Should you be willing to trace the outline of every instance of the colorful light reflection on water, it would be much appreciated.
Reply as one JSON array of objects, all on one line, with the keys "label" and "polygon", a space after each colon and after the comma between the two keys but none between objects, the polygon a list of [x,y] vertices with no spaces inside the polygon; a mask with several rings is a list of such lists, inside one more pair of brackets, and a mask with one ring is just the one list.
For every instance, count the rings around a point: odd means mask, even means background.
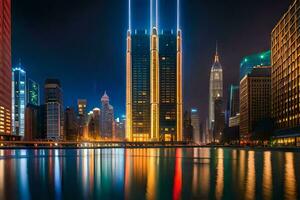
[{"label": "colorful light reflection on water", "polygon": [[258,151],[223,148],[182,148],[162,148],[160,149],[71,149],[65,150],[61,149],[37,150],[0,150],[0,199],[137,199],[171,199],[175,200],[182,199],[298,199],[300,192],[300,152]]}]

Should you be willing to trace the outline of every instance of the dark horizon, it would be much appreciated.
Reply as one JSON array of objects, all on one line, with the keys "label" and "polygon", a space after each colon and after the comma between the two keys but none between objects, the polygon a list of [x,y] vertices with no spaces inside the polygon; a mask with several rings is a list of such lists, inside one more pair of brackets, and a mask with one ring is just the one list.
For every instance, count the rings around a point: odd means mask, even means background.
[{"label": "dark horizon", "polygon": [[[125,56],[126,34],[128,25],[127,18],[127,1],[114,0],[110,1],[97,0],[86,1],[82,0],[64,1],[55,1],[45,0],[41,2],[36,0],[20,1],[12,0],[12,7],[12,53],[13,67],[21,60],[27,72],[27,76],[39,82],[42,94],[45,78],[59,78],[64,92],[64,106],[76,106],[77,98],[87,98],[89,109],[100,106],[100,99],[105,90],[109,95],[117,117],[125,113]],[[181,28],[183,32],[184,105],[186,109],[193,107],[199,108],[202,121],[207,116],[208,104],[208,93],[209,73],[215,51],[215,42],[218,41],[220,57],[224,75],[224,95],[227,96],[229,84],[237,84],[239,79],[239,62],[244,56],[270,49],[270,34],[276,23],[287,9],[291,1],[267,0],[253,2],[249,0],[245,1],[220,2],[216,0],[208,2],[195,0],[187,1],[181,0]],[[161,0],[160,28],[175,29],[174,17],[176,10],[174,4],[174,14],[169,8],[169,4],[175,0]],[[141,20],[134,19],[133,27],[140,28],[148,28],[147,13],[145,18],[143,11],[139,11],[132,16]],[[142,4],[136,0],[132,0],[135,6],[147,10],[148,3]],[[43,102],[43,94],[40,101]]]}]

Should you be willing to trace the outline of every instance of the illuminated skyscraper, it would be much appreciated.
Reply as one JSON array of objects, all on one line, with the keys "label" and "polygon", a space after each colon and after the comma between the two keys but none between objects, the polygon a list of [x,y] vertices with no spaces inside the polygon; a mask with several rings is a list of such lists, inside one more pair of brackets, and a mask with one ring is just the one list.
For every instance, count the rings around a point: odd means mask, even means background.
[{"label": "illuminated skyscraper", "polygon": [[12,88],[11,63],[11,0],[0,0],[0,134],[11,134],[11,120],[12,98],[12,91],[11,86]]},{"label": "illuminated skyscraper", "polygon": [[12,123],[13,130],[13,134],[18,135],[23,137],[25,132],[25,109],[27,100],[26,97],[26,73],[23,68],[23,67],[20,62],[17,67],[13,68],[12,75],[12,119],[13,125]]},{"label": "illuminated skyscraper", "polygon": [[294,0],[287,11],[276,25],[272,31],[271,37],[272,63],[272,72],[271,76],[272,88],[272,117],[275,121],[276,130],[275,135],[279,136],[277,141],[282,145],[287,144],[300,144],[300,139],[299,135],[300,129],[300,97],[299,93],[300,89],[300,34],[300,0]]},{"label": "illuminated skyscraper", "polygon": [[63,129],[64,121],[63,103],[62,94],[62,90],[60,82],[58,79],[47,79],[45,82],[45,93],[46,115],[46,121],[47,127],[46,134],[48,139],[63,139],[64,135]]},{"label": "illuminated skyscraper", "polygon": [[214,105],[215,99],[218,98],[223,97],[223,73],[221,64],[219,60],[218,50],[216,47],[216,52],[214,62],[211,68],[210,76],[209,95],[209,129],[211,130],[213,129],[214,121],[215,121],[214,110],[215,106]]},{"label": "illuminated skyscraper", "polygon": [[40,93],[39,84],[34,81],[30,79],[27,79],[27,86],[26,90],[27,98],[27,103],[29,104],[38,106],[40,103]]},{"label": "illuminated skyscraper", "polygon": [[109,97],[106,92],[105,92],[101,99],[102,106],[101,109],[101,137],[104,138],[112,138],[113,136],[113,132],[114,114],[114,110],[112,105],[110,105],[109,101]]},{"label": "illuminated skyscraper", "polygon": [[176,45],[176,40],[177,38],[173,31],[165,31],[158,37],[160,38],[159,45],[159,60],[160,74],[159,72],[160,84],[160,134],[161,140],[176,140],[176,126],[177,112],[176,114],[177,105],[176,98],[177,100],[176,91],[176,78],[177,70],[176,72],[177,63],[176,56],[177,52]]},{"label": "illuminated skyscraper", "polygon": [[166,140],[181,141],[183,125],[182,117],[182,51],[181,46],[182,40],[181,35],[181,31],[179,27],[179,0],[177,2],[177,35],[170,31],[162,31],[162,34],[159,34],[158,23],[158,0],[150,0],[150,35],[145,31],[136,31],[132,35],[131,28],[131,15],[130,11],[131,7],[131,2],[129,1],[129,28],[127,34],[127,53],[126,72],[127,76],[126,83],[126,139],[132,141],[157,141]]}]

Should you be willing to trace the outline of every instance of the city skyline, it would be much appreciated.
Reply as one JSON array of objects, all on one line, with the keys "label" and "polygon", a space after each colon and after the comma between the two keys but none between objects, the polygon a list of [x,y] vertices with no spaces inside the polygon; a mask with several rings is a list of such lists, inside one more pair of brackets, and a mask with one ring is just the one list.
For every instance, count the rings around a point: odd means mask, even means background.
[{"label": "city skyline", "polygon": [[[98,101],[103,90],[110,91],[117,117],[125,113],[125,55],[127,20],[127,2],[121,2],[116,5],[111,2],[106,2],[106,6],[112,9],[109,13],[105,11],[101,20],[96,16],[97,10],[101,11],[103,1],[91,1],[87,4],[77,0],[65,13],[60,9],[55,11],[55,17],[50,14],[59,5],[55,2],[48,2],[50,7],[47,11],[43,10],[42,5],[32,0],[24,4],[20,2],[13,2],[14,6],[12,12],[14,20],[12,29],[13,37],[13,64],[21,57],[26,70],[32,72],[32,76],[41,85],[46,77],[61,78],[64,95],[65,106],[75,106],[78,98],[87,98],[89,110],[98,105]],[[229,5],[235,5],[231,8],[221,2],[213,1],[209,3],[200,1],[187,3],[182,1],[180,18],[184,32],[183,36],[184,44],[183,66],[184,74],[183,80],[184,84],[184,97],[185,109],[192,107],[198,107],[202,121],[208,114],[208,76],[214,51],[215,40],[219,40],[219,49],[222,59],[222,64],[224,68],[224,92],[228,88],[230,83],[237,83],[239,74],[238,70],[239,64],[243,56],[270,49],[270,43],[269,36],[272,28],[290,3],[288,2],[273,1],[272,9],[266,9],[269,1],[263,1],[258,5],[250,2],[234,2]],[[169,12],[167,16],[160,17],[159,25],[176,30],[175,26],[169,25],[176,20],[176,8],[174,13]],[[161,0],[159,9],[164,10],[170,3],[176,5],[176,1]],[[240,39],[239,45],[230,43],[241,32],[250,32]],[[240,15],[240,19],[230,17],[226,20],[221,17],[223,15],[227,16],[228,9],[234,12],[235,16]],[[91,32],[81,30],[77,34],[72,31],[78,23],[85,28]],[[112,12],[116,15],[113,20],[122,19],[114,23],[106,22]],[[249,11],[243,9],[244,4],[257,11],[249,16]],[[72,70],[72,76],[64,77],[60,76],[70,70]],[[258,38],[251,34],[254,30],[262,36]],[[29,40],[31,45],[29,52],[25,51]],[[211,13],[215,7],[218,12],[215,17]],[[61,45],[49,44],[54,39]],[[78,5],[83,5],[84,9],[80,13]],[[37,12],[30,12],[31,9],[42,9]],[[239,31],[231,29],[235,26],[239,26]],[[79,80],[83,77],[83,81],[78,81],[74,83],[74,79]],[[79,55],[79,50],[82,54],[78,58],[73,55]],[[66,3],[60,2],[62,9]],[[116,55],[117,59],[111,58],[111,55]],[[147,5],[140,7],[147,10]],[[132,0],[135,7],[139,5]],[[138,27],[140,22],[134,22]],[[40,16],[37,20],[32,18]],[[61,51],[66,52],[62,56]],[[85,38],[84,42],[79,40]],[[66,39],[67,35],[72,36]],[[137,14],[141,15],[142,11]],[[85,22],[89,21],[89,25]],[[192,29],[196,24],[196,28]]]}]

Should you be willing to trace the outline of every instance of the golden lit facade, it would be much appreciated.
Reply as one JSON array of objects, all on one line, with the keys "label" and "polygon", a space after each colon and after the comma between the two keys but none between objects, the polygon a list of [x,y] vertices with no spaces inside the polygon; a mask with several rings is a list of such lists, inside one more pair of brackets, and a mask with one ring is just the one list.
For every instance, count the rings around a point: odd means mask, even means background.
[{"label": "golden lit facade", "polygon": [[299,28],[300,30],[300,0],[295,0],[284,15],[272,31],[271,40],[272,74],[272,115],[275,120],[276,128],[281,129],[299,127],[300,123],[300,93],[299,95],[300,87],[300,36]]},{"label": "golden lit facade", "polygon": [[[130,12],[131,6],[129,0],[129,28],[127,36],[126,71],[126,140],[131,141],[181,141],[183,124],[182,119],[182,64],[182,50],[181,46],[182,42],[181,32],[178,25],[177,34],[172,35],[172,41],[174,48],[170,51],[174,51],[173,55],[168,55],[169,51],[165,56],[165,52],[160,52],[160,38],[165,38],[164,33],[158,35],[158,1],[150,0],[150,27],[151,31],[150,35],[145,32],[137,31],[131,32]],[[174,71],[163,70],[172,67]],[[170,41],[168,41],[164,44],[167,46]],[[179,7],[179,0],[176,5]],[[163,98],[160,97],[163,93]],[[173,61],[168,63],[171,59]],[[163,83],[161,86],[161,79]]]},{"label": "golden lit facade", "polygon": [[158,36],[157,29],[154,27],[152,31],[150,43],[151,43],[150,48],[150,91],[151,119],[151,140],[155,141],[159,140],[159,106],[160,108],[159,101],[160,97],[159,82],[159,55],[158,48],[159,40]]}]

